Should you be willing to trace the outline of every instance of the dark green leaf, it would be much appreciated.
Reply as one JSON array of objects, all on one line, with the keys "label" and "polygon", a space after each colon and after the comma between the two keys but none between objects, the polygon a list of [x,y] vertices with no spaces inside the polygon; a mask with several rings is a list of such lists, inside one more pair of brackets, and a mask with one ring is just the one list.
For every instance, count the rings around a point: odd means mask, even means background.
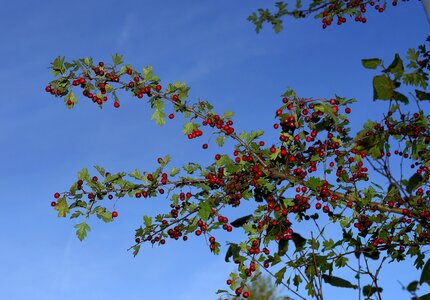
[{"label": "dark green leaf", "polygon": [[362,290],[363,290],[363,295],[369,297],[378,291],[379,291],[379,293],[383,291],[383,289],[379,287],[377,288],[374,287],[370,285],[365,285],[367,286],[364,286]]},{"label": "dark green leaf", "polygon": [[417,289],[419,283],[418,281],[414,281],[410,283],[409,283],[407,287],[407,291],[411,292],[415,292]]},{"label": "dark green leaf", "polygon": [[407,192],[410,193],[421,183],[423,179],[422,175],[421,175],[417,173],[413,173],[415,174],[411,176],[406,187]]},{"label": "dark green leaf", "polygon": [[420,284],[427,283],[429,286],[430,284],[430,258],[426,263],[422,271],[420,279]]},{"label": "dark green leaf", "polygon": [[362,64],[365,68],[370,69],[375,69],[382,64],[382,60],[377,58],[372,58],[370,59],[362,59]]},{"label": "dark green leaf", "polygon": [[396,91],[393,91],[393,99],[394,99],[401,102],[405,104],[408,104],[409,103],[409,99],[404,95]]},{"label": "dark green leaf", "polygon": [[252,218],[253,215],[246,215],[248,216],[244,216],[237,219],[232,222],[231,223],[232,226],[237,228],[242,226],[251,218]]},{"label": "dark green leaf", "polygon": [[403,74],[404,71],[403,62],[399,55],[400,54],[395,54],[395,57],[390,65],[385,71],[389,72],[393,74],[394,74],[396,80],[400,78]]},{"label": "dark green leaf", "polygon": [[237,257],[239,256],[240,249],[239,245],[232,243],[230,243],[230,245],[226,253],[225,260],[226,262],[230,262],[230,257],[233,257],[233,260]]},{"label": "dark green leaf", "polygon": [[419,297],[417,300],[430,300],[430,293],[428,293],[424,295]]},{"label": "dark green leaf", "polygon": [[353,285],[352,283],[345,279],[334,276],[323,274],[322,277],[326,283],[327,283],[333,286],[346,288],[350,288],[357,289],[358,287],[357,285]]},{"label": "dark green leaf", "polygon": [[284,239],[281,239],[278,244],[278,255],[281,256],[285,255],[288,249],[288,240]]},{"label": "dark green leaf", "polygon": [[76,234],[80,241],[81,241],[87,236],[87,232],[90,231],[90,228],[86,222],[81,222],[73,227],[77,229]]},{"label": "dark green leaf", "polygon": [[141,245],[140,244],[138,245],[133,246],[133,256],[135,257],[138,253],[140,249]]},{"label": "dark green leaf", "polygon": [[298,251],[302,250],[306,242],[306,239],[301,236],[300,234],[293,232],[292,235],[292,239],[295,245],[296,249],[296,251]]},{"label": "dark green leaf", "polygon": [[286,271],[286,267],[283,267],[282,269],[278,271],[275,275],[276,280],[275,282],[277,285],[281,283],[283,281],[284,275]]},{"label": "dark green leaf", "polygon": [[373,99],[375,100],[379,99],[380,100],[388,100],[392,99],[394,87],[394,84],[391,79],[384,75],[378,75],[380,76],[375,76],[373,79],[373,92],[374,90]]},{"label": "dark green leaf", "polygon": [[370,258],[374,260],[378,260],[380,256],[380,252],[379,251],[375,249],[372,249],[368,248],[370,249],[366,249],[363,251],[363,255],[366,257]]},{"label": "dark green leaf", "polygon": [[422,91],[419,90],[415,90],[416,96],[419,100],[423,101],[424,100],[430,100],[430,93],[429,93]]}]

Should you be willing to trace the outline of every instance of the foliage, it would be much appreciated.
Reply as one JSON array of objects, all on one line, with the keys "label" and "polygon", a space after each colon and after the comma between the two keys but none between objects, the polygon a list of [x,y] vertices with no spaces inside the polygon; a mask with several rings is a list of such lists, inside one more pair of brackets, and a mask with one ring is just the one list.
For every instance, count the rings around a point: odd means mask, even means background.
[{"label": "foliage", "polygon": [[[248,300],[290,300],[291,298],[284,296],[279,295],[280,292],[276,285],[273,282],[269,276],[265,276],[259,275],[261,276],[255,276],[248,287],[249,293]],[[219,300],[227,300],[237,298],[235,297],[229,297],[220,297]]]},{"label": "foliage", "polygon": [[[314,0],[304,3],[300,0],[296,0],[291,3],[284,1],[279,1],[275,2],[275,12],[271,12],[270,9],[261,8],[254,12],[248,17],[248,21],[252,22],[255,26],[256,33],[259,33],[265,23],[270,23],[277,34],[283,29],[283,18],[289,16],[297,19],[301,19],[312,16],[316,19],[321,19],[322,26],[324,29],[333,24],[336,19],[337,26],[346,23],[349,18],[353,19],[355,22],[366,23],[367,19],[365,16],[369,9],[373,9],[380,13],[385,12],[389,1],[383,0],[382,1],[376,0],[372,1],[352,0],[339,1],[337,0]],[[393,0],[391,3],[392,6],[397,6],[399,0]],[[295,2],[294,7],[292,4]]]},{"label": "foliage", "polygon": [[[62,98],[69,109],[77,104],[76,92],[80,89],[83,95],[101,108],[112,101],[117,109],[121,106],[117,92],[122,90],[139,99],[145,98],[153,112],[151,119],[161,126],[166,122],[166,110],[170,109],[169,119],[180,113],[185,119],[183,133],[190,139],[198,138],[211,131],[218,137],[214,140],[221,148],[226,138],[236,142],[234,153],[217,153],[209,165],[203,166],[191,162],[183,166],[169,166],[170,156],[157,158],[158,169],[111,173],[96,165],[97,176],[83,168],[68,191],[56,194],[52,205],[58,212],[58,216],[83,219],[76,227],[79,240],[84,239],[90,229],[86,221],[93,214],[105,222],[112,222],[119,214],[108,209],[113,206],[106,199],[129,197],[154,198],[164,194],[170,199],[170,210],[155,216],[144,216],[142,225],[135,232],[135,244],[130,247],[136,256],[144,243],[163,245],[168,240],[188,239],[189,234],[206,237],[211,252],[218,255],[221,246],[214,235],[218,229],[230,232],[235,228],[242,229],[246,237],[245,241],[228,243],[225,260],[236,263],[238,272],[230,275],[230,295],[247,297],[252,289],[248,282],[264,269],[297,298],[306,299],[301,293],[305,290],[310,297],[322,299],[324,285],[361,290],[366,299],[373,297],[380,299],[383,290],[378,281],[380,270],[386,261],[403,261],[409,256],[418,270],[424,268],[419,284],[428,284],[428,247],[430,243],[430,150],[429,117],[421,107],[430,97],[427,91],[430,52],[423,45],[408,51],[405,61],[398,53],[387,67],[380,58],[363,59],[362,63],[365,68],[381,71],[373,80],[374,100],[387,101],[389,109],[381,121],[369,120],[355,136],[351,135],[348,116],[351,111],[349,105],[356,100],[336,96],[329,99],[302,98],[290,89],[281,96],[281,105],[275,112],[276,120],[273,126],[280,138],[269,143],[263,140],[263,131],[235,133],[232,113],[217,114],[211,104],[205,101],[192,102],[188,98],[189,87],[180,81],[162,86],[150,65],[139,71],[116,54],[112,58],[112,63],[94,63],[90,57],[66,62],[64,57],[57,57],[50,66],[55,77],[46,88],[47,92]],[[240,207],[245,202],[252,211],[236,220],[229,220],[223,211],[227,207]],[[355,281],[338,277],[339,269],[349,270],[360,279]],[[369,178],[369,168],[380,174],[387,182],[377,184]],[[391,167],[394,163],[403,166],[407,161],[412,170],[394,174]],[[312,10],[322,10],[331,2],[313,1]],[[416,105],[416,111],[404,112],[405,107],[409,108],[412,99]],[[279,16],[284,16],[286,7],[278,1]],[[298,232],[299,223],[306,223],[307,232]],[[377,263],[373,270],[370,264],[371,259]],[[357,269],[352,262],[358,261],[361,266]],[[414,90],[410,97],[403,91]],[[330,230],[335,231],[337,235],[325,233]]]}]

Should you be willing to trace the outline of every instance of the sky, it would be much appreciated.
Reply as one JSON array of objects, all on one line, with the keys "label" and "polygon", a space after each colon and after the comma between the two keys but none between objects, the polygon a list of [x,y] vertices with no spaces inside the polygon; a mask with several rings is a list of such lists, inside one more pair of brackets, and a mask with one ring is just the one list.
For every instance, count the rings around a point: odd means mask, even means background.
[{"label": "sky", "polygon": [[[108,106],[101,110],[84,99],[72,110],[66,109],[64,102],[45,93],[44,88],[52,78],[49,68],[51,60],[60,55],[72,60],[83,57],[93,57],[95,61],[109,60],[112,54],[119,53],[137,69],[151,64],[164,83],[182,81],[191,86],[190,98],[209,100],[219,112],[234,111],[236,130],[264,129],[274,141],[272,126],[274,113],[280,105],[281,94],[290,86],[302,97],[329,98],[335,94],[359,100],[352,107],[351,122],[356,130],[370,117],[380,116],[387,105],[372,101],[371,79],[377,73],[361,68],[361,58],[379,57],[390,63],[396,52],[404,54],[408,48],[422,44],[429,33],[429,25],[421,3],[417,1],[403,2],[381,14],[370,12],[365,25],[349,21],[342,26],[333,26],[323,31],[319,20],[286,21],[284,30],[277,35],[267,26],[258,36],[246,18],[264,3],[256,0],[182,1],[76,1],[3,1],[0,13],[0,87],[2,91],[0,98],[0,195],[1,207],[0,288],[3,299],[65,300],[126,299],[216,299],[214,292],[219,288],[227,288],[225,281],[235,266],[224,262],[224,247],[219,256],[212,255],[203,239],[193,238],[186,242],[168,242],[162,247],[143,247],[136,259],[126,250],[134,241],[134,229],[142,225],[142,214],[152,214],[169,209],[161,198],[142,201],[127,199],[118,202],[119,218],[107,225],[92,219],[90,235],[82,243],[75,237],[74,220],[60,219],[50,205],[54,193],[64,191],[75,181],[77,171],[99,164],[112,172],[155,169],[157,157],[171,154],[173,165],[180,166],[189,160],[207,165],[218,150],[212,141],[208,153],[201,150],[202,140],[191,142],[181,134],[182,120],[178,117],[159,128],[150,120],[151,108],[126,96],[121,100],[121,110]],[[406,284],[420,276],[405,264],[391,264],[384,271],[386,276],[384,296],[388,299],[408,298],[396,280]],[[349,297],[346,291],[329,290],[330,299],[343,295]]]}]

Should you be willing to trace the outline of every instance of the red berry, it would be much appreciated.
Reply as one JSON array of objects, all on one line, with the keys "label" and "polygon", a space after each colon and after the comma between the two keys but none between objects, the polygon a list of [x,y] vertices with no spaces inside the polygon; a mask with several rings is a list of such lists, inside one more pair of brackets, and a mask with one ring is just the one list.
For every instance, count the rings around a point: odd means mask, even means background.
[{"label": "red berry", "polygon": [[57,203],[58,202],[52,201],[51,204],[52,207],[55,207]]},{"label": "red berry", "polygon": [[119,108],[120,106],[119,102],[114,102],[114,106],[115,108]]},{"label": "red berry", "polygon": [[174,114],[172,113],[171,114],[170,113],[168,117],[170,118],[168,119],[173,119],[174,118]]},{"label": "red berry", "polygon": [[162,88],[161,85],[157,85],[155,88],[157,92],[160,92]]},{"label": "red berry", "polygon": [[111,200],[113,199],[113,196],[112,195],[108,195],[108,199]]},{"label": "red berry", "polygon": [[97,182],[98,180],[98,179],[95,175],[92,179],[93,182]]},{"label": "red berry", "polygon": [[60,192],[59,194],[58,192],[54,194],[54,198],[58,199],[60,196]]},{"label": "red berry", "polygon": [[248,292],[244,292],[243,295],[244,298],[248,298],[249,297],[249,293]]},{"label": "red berry", "polygon": [[112,217],[114,218],[118,217],[118,212],[117,211],[113,211],[112,213]]},{"label": "red berry", "polygon": [[345,108],[345,113],[349,114],[351,111],[352,110],[348,107]]}]

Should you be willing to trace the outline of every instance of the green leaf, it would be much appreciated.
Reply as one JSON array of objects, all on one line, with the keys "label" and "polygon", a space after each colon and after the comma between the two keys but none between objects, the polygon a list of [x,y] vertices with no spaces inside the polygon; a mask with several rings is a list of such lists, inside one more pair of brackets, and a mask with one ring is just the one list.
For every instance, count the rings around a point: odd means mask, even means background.
[{"label": "green leaf", "polygon": [[224,119],[231,119],[231,117],[235,114],[232,112],[225,112],[223,116],[221,117]]},{"label": "green leaf", "polygon": [[[72,108],[73,108],[74,104],[78,103],[78,99],[77,98],[73,92],[74,91],[70,91],[70,92],[64,99],[64,100],[66,104],[69,109]],[[72,103],[73,104],[69,105],[66,103],[70,100]]]},{"label": "green leaf", "polygon": [[377,58],[372,58],[370,59],[362,59],[362,64],[365,68],[370,69],[375,69],[382,64],[382,60]]},{"label": "green leaf", "polygon": [[122,56],[123,55],[116,54],[112,56],[112,60],[114,64],[114,65],[118,65],[123,63]]},{"label": "green leaf", "polygon": [[238,244],[233,243],[228,244],[230,245],[226,253],[225,260],[226,262],[230,262],[230,257],[234,257],[233,258],[234,261],[235,257],[239,256],[240,248]]},{"label": "green leaf", "polygon": [[420,101],[426,100],[430,100],[430,93],[424,92],[425,91],[416,90],[415,88],[415,92],[417,99],[422,100]]},{"label": "green leaf", "polygon": [[173,177],[179,173],[180,171],[180,169],[175,167],[173,167],[170,172],[170,176]]},{"label": "green leaf", "polygon": [[419,54],[415,49],[411,48],[407,50],[407,59],[413,61],[418,60],[419,56]]},{"label": "green leaf", "polygon": [[419,297],[419,298],[416,299],[419,300],[430,300],[430,293],[428,293],[424,295]]},{"label": "green leaf", "polygon": [[165,115],[163,111],[164,109],[164,102],[160,99],[158,99],[154,101],[153,105],[152,105],[155,110],[151,117],[151,120],[156,120],[156,124],[161,126],[165,124]]},{"label": "green leaf", "polygon": [[129,176],[134,178],[138,180],[142,180],[143,178],[143,177],[138,169],[135,170],[129,173]]},{"label": "green leaf", "polygon": [[375,249],[371,250],[372,249],[366,249],[363,253],[364,256],[374,260],[379,260],[380,255],[380,251],[379,251]]},{"label": "green leaf", "polygon": [[325,274],[323,274],[322,277],[325,282],[331,285],[336,287],[349,288],[357,289],[359,287],[356,285],[354,285],[350,282],[349,281],[342,278]]},{"label": "green leaf", "polygon": [[390,65],[385,71],[394,74],[395,79],[397,80],[403,75],[404,71],[403,62],[399,55],[396,52],[395,57]]},{"label": "green leaf", "polygon": [[307,187],[313,191],[315,191],[317,186],[321,186],[322,184],[322,183],[321,179],[320,179],[316,177],[310,177],[307,183]]},{"label": "green leaf", "polygon": [[284,239],[280,239],[279,243],[278,244],[278,255],[281,256],[285,255],[288,249],[288,240]]},{"label": "green leaf", "polygon": [[422,271],[420,279],[420,284],[427,283],[429,286],[430,284],[430,258],[426,263]]},{"label": "green leaf", "polygon": [[413,282],[409,283],[406,289],[407,289],[407,291],[411,292],[415,292],[417,289],[419,282],[417,281],[411,281]]},{"label": "green leaf", "polygon": [[105,222],[111,222],[113,221],[112,214],[110,212],[106,211],[106,208],[102,208],[100,207],[96,209],[96,213],[97,217]]},{"label": "green leaf", "polygon": [[418,187],[420,183],[421,183],[423,179],[422,175],[418,174],[419,173],[414,173],[410,178],[407,184],[406,189],[407,192],[410,193],[417,187]]},{"label": "green leaf", "polygon": [[144,216],[144,224],[146,227],[150,227],[152,224],[152,217],[148,216]]},{"label": "green leaf", "polygon": [[81,241],[87,236],[87,232],[91,230],[89,226],[88,226],[86,222],[81,222],[73,227],[77,229],[76,234],[80,241]]},{"label": "green leaf", "polygon": [[63,74],[65,73],[64,61],[65,57],[58,56],[51,64],[52,65],[51,67],[55,72]]},{"label": "green leaf", "polygon": [[75,211],[70,217],[70,219],[77,218],[82,215],[83,215],[83,212],[81,211]]},{"label": "green leaf", "polygon": [[333,239],[329,238],[331,239],[325,240],[323,242],[323,246],[324,248],[322,249],[326,250],[330,250],[334,248],[335,247],[335,243],[334,243]]},{"label": "green leaf", "polygon": [[306,239],[301,236],[300,234],[293,232],[292,235],[292,239],[295,245],[296,249],[296,251],[301,251],[306,243]]},{"label": "green leaf", "polygon": [[274,282],[278,285],[283,281],[284,275],[286,271],[286,267],[283,267],[282,269],[278,271],[275,275],[276,281]]},{"label": "green leaf", "polygon": [[85,168],[83,169],[79,172],[78,173],[78,179],[85,181],[85,180],[89,181],[90,180],[88,170],[89,169]]},{"label": "green leaf", "polygon": [[140,244],[138,245],[133,246],[133,256],[135,257],[138,253],[140,249],[141,245]]},{"label": "green leaf", "polygon": [[198,215],[203,221],[207,221],[209,218],[211,211],[211,207],[209,203],[205,202],[201,202],[199,205],[199,210]]},{"label": "green leaf", "polygon": [[70,210],[69,208],[65,197],[61,197],[57,202],[57,205],[53,208],[58,211],[58,217],[66,217]]},{"label": "green leaf", "polygon": [[253,217],[253,215],[246,215],[248,216],[244,216],[239,218],[232,222],[231,223],[232,226],[237,228],[243,226],[249,219]]},{"label": "green leaf", "polygon": [[218,145],[218,146],[222,147],[224,144],[224,142],[226,138],[225,136],[218,135],[218,136],[215,140],[215,141]]},{"label": "green leaf", "polygon": [[369,297],[378,291],[379,293],[383,291],[383,289],[379,287],[377,288],[374,287],[370,285],[367,285],[363,287],[362,292],[363,290],[363,295],[367,297]]},{"label": "green leaf", "polygon": [[194,123],[190,121],[191,122],[188,122],[184,124],[182,132],[185,134],[189,134],[190,133],[197,128],[197,125]]},{"label": "green leaf", "polygon": [[392,99],[394,87],[394,83],[391,79],[384,75],[378,75],[380,76],[375,76],[373,79],[373,99],[375,100],[379,99],[380,100],[388,100]]},{"label": "green leaf", "polygon": [[94,166],[94,168],[98,171],[101,176],[105,176],[105,169],[101,167],[97,166]]},{"label": "green leaf", "polygon": [[393,97],[392,95],[393,99],[394,99],[401,102],[405,104],[409,104],[409,99],[404,95],[396,91],[393,91]]}]

